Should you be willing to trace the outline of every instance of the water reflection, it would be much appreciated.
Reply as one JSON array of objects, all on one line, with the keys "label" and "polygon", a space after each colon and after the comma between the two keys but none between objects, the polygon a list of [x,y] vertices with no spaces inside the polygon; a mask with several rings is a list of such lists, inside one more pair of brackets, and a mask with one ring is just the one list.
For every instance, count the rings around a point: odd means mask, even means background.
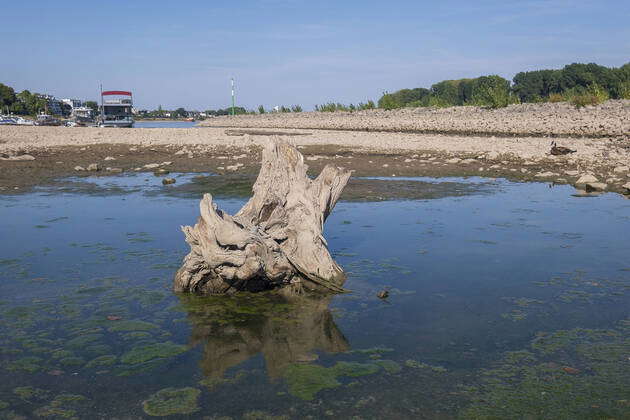
[{"label": "water reflection", "polygon": [[229,368],[236,366],[260,353],[264,357],[267,373],[271,379],[279,378],[291,363],[312,361],[318,359],[317,350],[332,353],[348,351],[349,347],[348,341],[335,323],[331,312],[328,307],[331,297],[318,295],[300,296],[284,296],[274,293],[267,294],[248,294],[236,296],[211,296],[205,297],[186,295],[180,296],[180,300],[187,313],[192,326],[190,342],[192,346],[203,345],[203,354],[200,364],[204,376],[215,379],[221,379]]}]

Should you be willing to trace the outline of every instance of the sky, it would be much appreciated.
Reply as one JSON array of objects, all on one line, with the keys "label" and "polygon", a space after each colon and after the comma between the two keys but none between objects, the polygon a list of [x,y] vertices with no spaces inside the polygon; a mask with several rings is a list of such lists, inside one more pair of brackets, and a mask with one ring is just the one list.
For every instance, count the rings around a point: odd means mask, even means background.
[{"label": "sky", "polygon": [[518,71],[560,67],[575,62],[589,62],[618,67],[630,60],[630,1],[501,0],[461,1],[282,0],[184,1],[137,0],[79,1],[28,0],[3,2],[0,20],[0,82],[21,90],[53,94],[60,98],[98,99],[100,83],[105,90],[132,90],[136,108],[145,109],[184,107],[199,110],[223,108],[230,104],[230,77],[236,78],[236,104],[249,109],[298,104],[305,109],[330,101],[357,104],[403,88],[425,87],[442,80],[496,74],[511,79]]}]

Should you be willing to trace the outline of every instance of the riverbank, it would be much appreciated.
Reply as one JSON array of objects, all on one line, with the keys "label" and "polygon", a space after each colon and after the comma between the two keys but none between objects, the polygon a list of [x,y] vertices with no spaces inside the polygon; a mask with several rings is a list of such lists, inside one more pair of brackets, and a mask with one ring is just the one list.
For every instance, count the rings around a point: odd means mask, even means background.
[{"label": "riverbank", "polygon": [[199,126],[284,129],[288,128],[418,133],[429,134],[535,137],[539,136],[558,137],[587,137],[600,138],[630,135],[630,100],[610,100],[600,105],[577,109],[567,102],[553,103],[532,103],[513,105],[498,109],[489,109],[471,106],[461,106],[445,108],[405,108],[388,111],[380,109],[350,112],[313,112],[291,113],[271,113],[259,115],[243,115],[212,118],[199,122]]},{"label": "riverbank", "polygon": [[[627,112],[628,101],[611,101],[600,110],[585,109],[583,114],[589,118],[610,108],[610,102],[614,102],[615,111],[602,118],[602,129],[608,136],[583,137],[554,137],[558,144],[577,151],[565,156],[550,155],[550,134],[535,137],[536,127],[526,136],[508,136],[425,134],[410,132],[384,132],[283,128],[279,126],[271,128],[225,128],[219,127],[122,129],[0,126],[0,192],[15,193],[63,176],[94,174],[102,176],[127,172],[150,172],[159,167],[175,172],[210,172],[222,174],[242,174],[255,176],[259,167],[261,146],[270,135],[279,135],[296,144],[305,155],[312,173],[317,173],[328,163],[352,168],[355,176],[481,176],[516,180],[576,184],[585,175],[593,175],[589,189],[626,193],[630,177],[630,139],[628,135],[614,135],[615,130],[625,130],[628,118],[613,125],[612,120]],[[258,120],[254,117],[225,117],[212,120],[223,124],[247,120],[249,125],[267,126],[270,117],[264,115]],[[100,170],[93,172],[74,170],[77,166],[85,168],[95,163]],[[522,121],[513,119],[513,126],[523,125]],[[581,182],[580,189],[587,187]]]}]

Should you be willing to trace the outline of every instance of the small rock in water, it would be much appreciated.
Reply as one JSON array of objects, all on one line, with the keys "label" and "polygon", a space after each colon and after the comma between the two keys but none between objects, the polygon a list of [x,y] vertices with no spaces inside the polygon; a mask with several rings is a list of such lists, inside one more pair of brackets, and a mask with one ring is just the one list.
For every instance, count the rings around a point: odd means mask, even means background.
[{"label": "small rock in water", "polygon": [[590,182],[585,184],[585,188],[587,192],[594,191],[603,191],[607,189],[607,184],[600,182]]},{"label": "small rock in water", "polygon": [[594,176],[590,174],[584,174],[576,181],[576,185],[584,185],[588,183],[597,183],[598,179]]},{"label": "small rock in water", "polygon": [[85,171],[85,168],[81,166],[75,166],[74,169],[76,171]]},{"label": "small rock in water", "polygon": [[624,188],[626,190],[626,194],[630,194],[630,182],[629,182],[625,184],[621,187]]},{"label": "small rock in water", "polygon": [[108,315],[107,318],[110,321],[114,321],[121,320],[122,318],[121,316],[113,315]]},{"label": "small rock in water", "polygon": [[154,175],[157,176],[166,175],[170,173],[168,170],[161,168],[154,170]]},{"label": "small rock in water", "polygon": [[46,372],[50,375],[55,376],[59,376],[63,374],[64,372],[61,370],[56,369]]},{"label": "small rock in water", "polygon": [[386,290],[382,290],[377,293],[377,297],[381,299],[385,299],[389,296],[389,292]]},{"label": "small rock in water", "polygon": [[115,168],[110,168],[106,169],[110,172],[117,173],[122,173],[123,171],[123,169],[114,167]]},{"label": "small rock in water", "polygon": [[149,169],[151,169],[158,168],[160,165],[156,163],[150,163],[152,164],[148,164],[144,165],[144,168]]},{"label": "small rock in water", "polygon": [[99,168],[98,164],[94,163],[91,164],[87,166],[87,171],[99,171],[100,168]]},{"label": "small rock in water", "polygon": [[580,370],[576,368],[566,366],[562,368],[563,371],[569,374],[579,374],[580,372]]},{"label": "small rock in water", "polygon": [[164,178],[162,181],[163,185],[173,184],[177,181],[173,178]]}]

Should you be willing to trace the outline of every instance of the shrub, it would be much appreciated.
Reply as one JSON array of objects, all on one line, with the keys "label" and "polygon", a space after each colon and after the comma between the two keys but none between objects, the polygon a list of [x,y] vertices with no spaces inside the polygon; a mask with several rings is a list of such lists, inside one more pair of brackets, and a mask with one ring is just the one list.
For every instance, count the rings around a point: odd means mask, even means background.
[{"label": "shrub", "polygon": [[378,107],[386,110],[390,110],[402,107],[402,103],[401,105],[392,94],[385,93],[379,100],[378,103]]},{"label": "shrub", "polygon": [[291,111],[295,113],[303,112],[303,110],[301,106],[299,105],[292,105],[291,107]]},{"label": "shrub", "polygon": [[548,102],[553,103],[564,102],[566,99],[562,94],[558,93],[553,93],[548,96]]},{"label": "shrub", "polygon": [[263,105],[260,105],[258,108],[258,113],[261,114],[265,114],[266,112],[266,111]]},{"label": "shrub", "polygon": [[577,109],[590,105],[596,105],[600,104],[609,99],[608,93],[601,87],[595,83],[593,83],[580,93],[576,90],[574,94],[571,95],[569,100]]},{"label": "shrub", "polygon": [[360,110],[365,110],[374,109],[376,108],[375,104],[372,100],[368,100],[367,103],[362,103],[360,102],[357,107]]}]

